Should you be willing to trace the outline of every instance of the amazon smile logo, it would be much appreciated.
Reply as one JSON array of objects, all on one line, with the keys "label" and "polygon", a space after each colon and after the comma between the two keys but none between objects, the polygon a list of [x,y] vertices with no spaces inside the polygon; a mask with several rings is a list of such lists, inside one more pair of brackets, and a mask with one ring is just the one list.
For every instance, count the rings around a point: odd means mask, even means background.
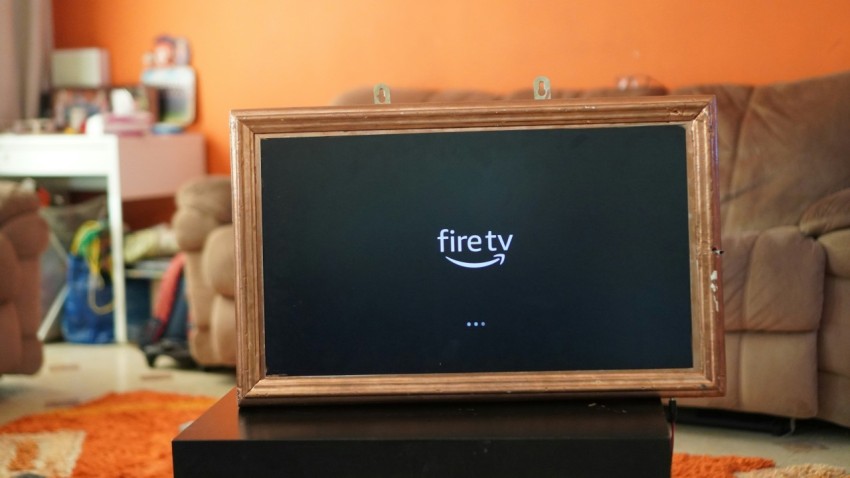
[{"label": "amazon smile logo", "polygon": [[506,254],[510,247],[514,236],[511,234],[506,237],[489,231],[484,236],[476,235],[455,235],[455,230],[442,229],[437,237],[441,254],[471,252],[480,253],[486,248],[488,252],[494,252],[491,259],[479,262],[468,262],[459,260],[446,255],[445,258],[450,262],[461,267],[473,269],[478,269],[504,263]]}]

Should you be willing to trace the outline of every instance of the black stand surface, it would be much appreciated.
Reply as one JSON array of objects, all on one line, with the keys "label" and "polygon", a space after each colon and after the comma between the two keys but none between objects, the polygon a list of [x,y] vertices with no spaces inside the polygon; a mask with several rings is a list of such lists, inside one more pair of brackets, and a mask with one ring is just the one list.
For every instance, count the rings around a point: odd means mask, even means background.
[{"label": "black stand surface", "polygon": [[514,477],[669,477],[672,457],[671,434],[660,399],[581,400],[480,403],[439,403],[239,408],[234,389],[172,441],[174,477],[322,477]]}]

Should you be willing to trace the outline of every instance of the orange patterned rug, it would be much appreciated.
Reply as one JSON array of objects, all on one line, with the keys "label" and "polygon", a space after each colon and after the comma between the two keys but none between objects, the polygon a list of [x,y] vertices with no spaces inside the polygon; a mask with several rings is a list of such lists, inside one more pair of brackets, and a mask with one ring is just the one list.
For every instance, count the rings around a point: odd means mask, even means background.
[{"label": "orange patterned rug", "polygon": [[675,453],[673,458],[671,478],[700,478],[705,477],[734,478],[736,473],[771,468],[776,464],[771,460],[762,458],[729,456],[710,456]]},{"label": "orange patterned rug", "polygon": [[[179,433],[181,425],[197,418],[214,403],[217,399],[156,392],[142,391],[118,394],[114,393],[84,404],[25,417],[0,427],[0,477],[13,477],[28,474],[49,477],[88,477],[163,478],[172,476],[171,440]],[[672,478],[735,478],[736,473],[773,470],[773,461],[760,458],[675,454],[673,458]],[[753,475],[748,474],[739,476],[780,476],[835,477],[848,475],[812,474],[799,475],[795,474]]]},{"label": "orange patterned rug", "polygon": [[0,427],[0,451],[0,473],[0,477],[13,477],[28,473],[48,477],[131,477],[148,478],[172,476],[171,441],[179,432],[181,425],[197,418],[217,400],[212,398],[143,391],[108,395],[84,404],[25,417]]}]

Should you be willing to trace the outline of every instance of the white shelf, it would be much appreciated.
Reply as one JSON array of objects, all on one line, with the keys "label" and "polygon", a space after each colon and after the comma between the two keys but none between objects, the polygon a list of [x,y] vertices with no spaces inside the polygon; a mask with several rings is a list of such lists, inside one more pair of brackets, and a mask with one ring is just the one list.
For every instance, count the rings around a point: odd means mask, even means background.
[{"label": "white shelf", "polygon": [[115,341],[122,343],[127,341],[125,274],[123,255],[123,224],[122,201],[157,198],[173,196],[181,185],[189,179],[205,174],[206,167],[203,137],[199,134],[188,133],[176,135],[151,135],[134,137],[71,135],[0,135],[0,176],[34,177],[103,178],[98,184],[102,184],[107,196],[113,267],[112,273],[115,308]]}]

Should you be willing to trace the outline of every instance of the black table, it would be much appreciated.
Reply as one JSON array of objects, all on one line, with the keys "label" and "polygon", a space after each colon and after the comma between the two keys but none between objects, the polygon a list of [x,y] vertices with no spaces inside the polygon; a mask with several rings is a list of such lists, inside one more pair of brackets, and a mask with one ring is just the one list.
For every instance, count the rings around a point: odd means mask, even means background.
[{"label": "black table", "polygon": [[290,406],[238,408],[234,389],[179,435],[172,443],[175,477],[208,477],[261,476],[318,478],[325,477],[538,477],[669,477],[672,457],[671,435],[662,404],[658,398],[519,402],[472,402],[323,406]]}]

